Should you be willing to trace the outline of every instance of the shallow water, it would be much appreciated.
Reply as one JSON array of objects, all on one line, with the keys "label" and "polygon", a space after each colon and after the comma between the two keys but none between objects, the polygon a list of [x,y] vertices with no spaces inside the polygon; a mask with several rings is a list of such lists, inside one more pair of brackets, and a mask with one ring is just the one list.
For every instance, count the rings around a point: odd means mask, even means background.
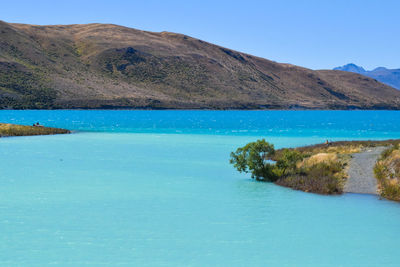
[{"label": "shallow water", "polygon": [[238,173],[228,164],[229,153],[237,147],[263,136],[277,147],[305,145],[326,140],[353,139],[383,139],[400,137],[400,112],[386,111],[354,111],[348,112],[294,111],[0,111],[0,121],[31,124],[37,121],[48,126],[66,127],[78,131],[71,135],[6,138],[0,140],[0,266],[82,265],[173,266],[380,266],[398,266],[397,247],[400,236],[400,205],[374,196],[351,194],[339,196],[323,196],[295,191],[270,184],[251,181],[248,175]]}]

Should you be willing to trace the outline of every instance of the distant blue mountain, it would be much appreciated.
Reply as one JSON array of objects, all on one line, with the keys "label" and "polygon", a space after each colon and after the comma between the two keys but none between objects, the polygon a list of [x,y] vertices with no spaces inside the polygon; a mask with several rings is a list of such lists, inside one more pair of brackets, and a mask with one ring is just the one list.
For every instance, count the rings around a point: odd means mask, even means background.
[{"label": "distant blue mountain", "polygon": [[364,68],[356,65],[352,63],[345,65],[341,67],[337,67],[333,69],[335,70],[339,70],[351,72],[362,74],[364,74],[366,72]]},{"label": "distant blue mountain", "polygon": [[373,78],[381,82],[400,90],[400,69],[388,69],[384,67],[380,67],[373,69],[375,70],[368,71],[363,68],[352,63],[339,67],[334,68],[334,70],[338,70],[357,73]]}]

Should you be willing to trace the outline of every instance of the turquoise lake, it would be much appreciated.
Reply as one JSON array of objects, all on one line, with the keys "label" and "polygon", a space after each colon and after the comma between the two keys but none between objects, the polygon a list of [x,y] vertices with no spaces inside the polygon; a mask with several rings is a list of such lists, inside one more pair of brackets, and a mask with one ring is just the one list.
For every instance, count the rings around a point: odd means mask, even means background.
[{"label": "turquoise lake", "polygon": [[229,163],[229,154],[238,147],[261,138],[274,143],[276,148],[298,146],[332,140],[347,140],[400,138],[400,112],[396,111],[101,111],[0,111],[0,121],[30,125],[36,121],[47,126],[63,127],[76,131],[70,135],[0,138],[0,266],[289,266],[399,266],[398,245],[400,238],[400,204],[369,195],[349,194],[337,196],[324,196],[296,191],[267,183],[254,182],[249,175],[237,173]]}]

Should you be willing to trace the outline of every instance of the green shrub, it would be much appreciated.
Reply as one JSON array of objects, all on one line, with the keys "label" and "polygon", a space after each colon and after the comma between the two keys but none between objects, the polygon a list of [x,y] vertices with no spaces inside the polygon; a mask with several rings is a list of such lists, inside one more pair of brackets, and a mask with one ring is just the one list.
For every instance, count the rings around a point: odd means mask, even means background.
[{"label": "green shrub", "polygon": [[382,197],[386,198],[391,200],[400,201],[400,180],[399,182],[400,174],[400,160],[398,157],[398,152],[399,148],[399,144],[393,144],[391,147],[383,151],[381,155],[380,160],[375,164],[374,169],[374,173],[379,183],[380,191]]},{"label": "green shrub", "polygon": [[388,158],[395,149],[395,146],[391,146],[393,147],[390,147],[384,150],[381,154],[380,159],[382,160]]},{"label": "green shrub", "polygon": [[234,152],[231,153],[231,157],[230,162],[240,172],[251,173],[252,178],[257,180],[274,181],[278,178],[275,171],[275,165],[269,161],[274,154],[275,150],[273,144],[270,144],[263,139],[252,142],[243,147],[239,148]]},{"label": "green shrub", "polygon": [[281,175],[285,175],[288,173],[295,172],[297,168],[296,166],[297,162],[298,162],[304,158],[304,157],[301,153],[296,150],[294,150],[284,149],[281,153],[280,158],[276,161],[276,166],[279,170],[281,174]]},{"label": "green shrub", "polygon": [[313,165],[309,167],[303,168],[301,170],[302,173],[312,176],[325,176],[332,175],[341,171],[342,169],[342,165],[338,162],[332,162],[328,163],[322,162]]},{"label": "green shrub", "polygon": [[301,168],[297,174],[290,175],[285,177],[281,177],[277,182],[277,184],[295,189],[304,191],[308,192],[312,192],[322,194],[335,194],[342,193],[342,183],[340,178],[336,175],[342,171],[342,167],[340,163],[319,163],[306,168]]},{"label": "green shrub", "polygon": [[400,201],[400,186],[397,184],[392,184],[385,182],[383,188],[382,186],[382,190],[381,195],[386,198],[389,199],[397,201]]},{"label": "green shrub", "polygon": [[386,170],[385,166],[383,164],[379,163],[377,163],[374,167],[374,171],[375,177],[379,180],[383,180],[385,176]]}]

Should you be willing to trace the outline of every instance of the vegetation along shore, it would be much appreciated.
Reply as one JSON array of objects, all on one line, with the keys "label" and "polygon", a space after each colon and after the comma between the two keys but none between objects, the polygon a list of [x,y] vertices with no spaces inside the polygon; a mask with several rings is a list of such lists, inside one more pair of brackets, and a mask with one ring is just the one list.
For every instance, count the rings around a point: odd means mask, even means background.
[{"label": "vegetation along shore", "polygon": [[400,146],[398,142],[397,144],[388,148],[382,153],[380,158],[374,168],[375,176],[377,177],[378,181],[379,190],[382,196],[386,198],[391,200],[400,201]]},{"label": "vegetation along shore", "polygon": [[[279,185],[302,191],[323,194],[341,194],[345,192],[362,193],[376,193],[387,199],[400,201],[400,139],[380,141],[346,141],[332,142],[295,148],[284,148],[275,150],[273,145],[263,139],[248,144],[231,153],[230,163],[240,172],[251,173],[252,178],[260,181],[273,182]],[[356,167],[353,158],[357,158],[366,174],[352,170]],[[374,189],[375,184],[369,180],[375,173],[378,183],[378,187]],[[364,161],[373,162],[369,169],[364,163]],[[349,180],[349,174],[355,175]],[[357,172],[358,176],[353,174]]]},{"label": "vegetation along shore", "polygon": [[71,133],[69,130],[57,128],[47,127],[45,127],[41,125],[30,126],[5,123],[0,123],[0,137],[22,136],[44,135],[65,134]]}]

